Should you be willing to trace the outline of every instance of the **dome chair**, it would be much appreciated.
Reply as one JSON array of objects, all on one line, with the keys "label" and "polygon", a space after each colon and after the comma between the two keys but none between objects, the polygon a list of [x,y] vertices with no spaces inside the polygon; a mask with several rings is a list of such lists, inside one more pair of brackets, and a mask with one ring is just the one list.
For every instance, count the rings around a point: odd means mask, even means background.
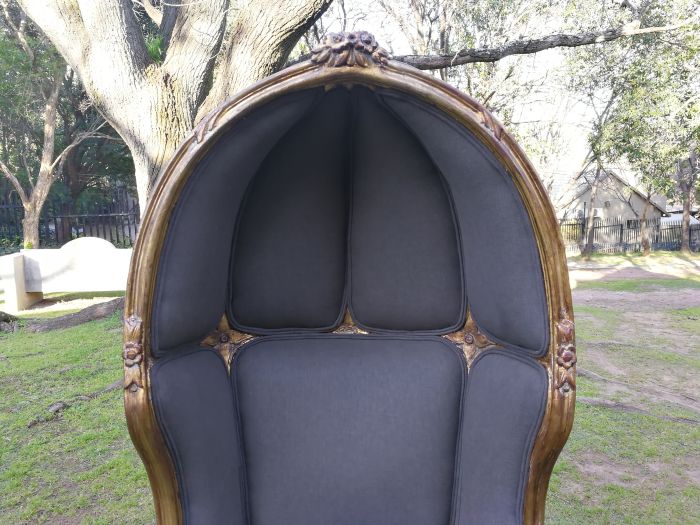
[{"label": "dome chair", "polygon": [[549,476],[574,420],[575,358],[571,297],[564,251],[552,207],[534,169],[513,139],[483,106],[451,86],[390,58],[367,32],[331,34],[309,60],[284,69],[221,105],[198,125],[165,168],[148,205],[133,256],[125,306],[125,408],[131,437],[147,469],[159,523],[255,525],[465,525],[542,523]]}]

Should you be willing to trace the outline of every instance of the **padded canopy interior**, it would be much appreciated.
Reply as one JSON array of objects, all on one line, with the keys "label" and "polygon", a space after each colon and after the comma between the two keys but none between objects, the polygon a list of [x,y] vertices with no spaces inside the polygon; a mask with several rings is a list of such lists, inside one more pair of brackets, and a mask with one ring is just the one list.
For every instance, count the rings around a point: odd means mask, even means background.
[{"label": "padded canopy interior", "polygon": [[352,88],[314,89],[287,94],[255,109],[220,135],[190,176],[172,212],[158,270],[151,332],[154,355],[163,356],[172,348],[198,341],[216,326],[224,311],[233,327],[251,334],[330,331],[340,324],[347,309],[357,324],[371,332],[446,334],[463,325],[468,305],[481,330],[502,345],[533,355],[543,355],[547,344],[548,318],[539,253],[528,214],[511,177],[488,148],[466,128],[436,108],[403,92],[357,86]]}]

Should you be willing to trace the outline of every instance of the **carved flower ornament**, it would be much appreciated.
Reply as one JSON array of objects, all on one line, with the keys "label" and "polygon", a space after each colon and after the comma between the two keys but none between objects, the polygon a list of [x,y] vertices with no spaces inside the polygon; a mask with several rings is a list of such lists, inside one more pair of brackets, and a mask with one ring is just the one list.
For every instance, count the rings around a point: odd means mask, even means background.
[{"label": "carved flower ornament", "polygon": [[366,67],[373,63],[382,66],[388,64],[389,53],[377,44],[375,37],[371,33],[364,31],[355,31],[357,32],[331,33],[327,34],[322,44],[312,50],[311,60],[316,63],[324,63],[329,67],[338,67],[345,66],[352,67],[356,65]]},{"label": "carved flower ornament", "polygon": [[142,385],[141,369],[140,365],[143,361],[142,332],[142,321],[138,316],[132,315],[124,320],[124,338],[123,357],[125,368],[125,377],[124,388],[132,392],[136,392]]},{"label": "carved flower ornament", "polygon": [[576,349],[573,341],[574,331],[574,324],[564,309],[562,309],[561,318],[557,324],[558,340],[559,338],[556,361],[561,370],[557,384],[557,388],[561,388],[565,392],[576,389],[575,377],[572,368],[577,363]]}]

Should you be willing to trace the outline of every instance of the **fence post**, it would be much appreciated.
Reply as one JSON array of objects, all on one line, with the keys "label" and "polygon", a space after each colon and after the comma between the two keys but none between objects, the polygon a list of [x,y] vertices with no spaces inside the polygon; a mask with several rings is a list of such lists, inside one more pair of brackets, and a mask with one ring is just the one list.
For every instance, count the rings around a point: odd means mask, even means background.
[{"label": "fence post", "polygon": [[624,226],[621,220],[620,225],[620,237],[619,241],[620,245],[624,252]]}]

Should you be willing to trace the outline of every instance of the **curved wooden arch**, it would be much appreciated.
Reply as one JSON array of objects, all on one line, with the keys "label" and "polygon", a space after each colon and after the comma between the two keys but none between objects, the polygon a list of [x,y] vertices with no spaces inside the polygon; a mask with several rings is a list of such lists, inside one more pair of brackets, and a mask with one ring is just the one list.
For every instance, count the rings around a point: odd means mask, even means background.
[{"label": "curved wooden arch", "polygon": [[[202,120],[180,147],[164,169],[150,199],[133,253],[126,295],[124,319],[125,412],[131,437],[146,467],[153,493],[158,524],[183,523],[175,471],[155,416],[149,388],[149,375],[152,358],[150,344],[150,324],[158,263],[172,209],[194,167],[223,133],[250,112],[284,94],[309,88],[359,84],[372,88],[381,87],[401,91],[435,106],[471,131],[499,160],[512,178],[522,198],[531,221],[540,254],[548,307],[550,336],[547,351],[538,361],[548,372],[549,384],[545,413],[532,450],[525,493],[523,515],[525,524],[543,524],[546,493],[552,469],[572,427],[575,401],[575,368],[576,360],[572,303],[564,247],[551,203],[533,167],[522,150],[497,120],[478,102],[446,83],[404,64],[387,60],[387,54],[373,42],[366,43],[368,33],[356,33],[353,41],[348,45],[349,34],[329,36],[328,44],[314,51],[312,60],[294,65],[255,84],[220,106]],[[467,332],[463,337],[468,345],[474,334]]]}]

